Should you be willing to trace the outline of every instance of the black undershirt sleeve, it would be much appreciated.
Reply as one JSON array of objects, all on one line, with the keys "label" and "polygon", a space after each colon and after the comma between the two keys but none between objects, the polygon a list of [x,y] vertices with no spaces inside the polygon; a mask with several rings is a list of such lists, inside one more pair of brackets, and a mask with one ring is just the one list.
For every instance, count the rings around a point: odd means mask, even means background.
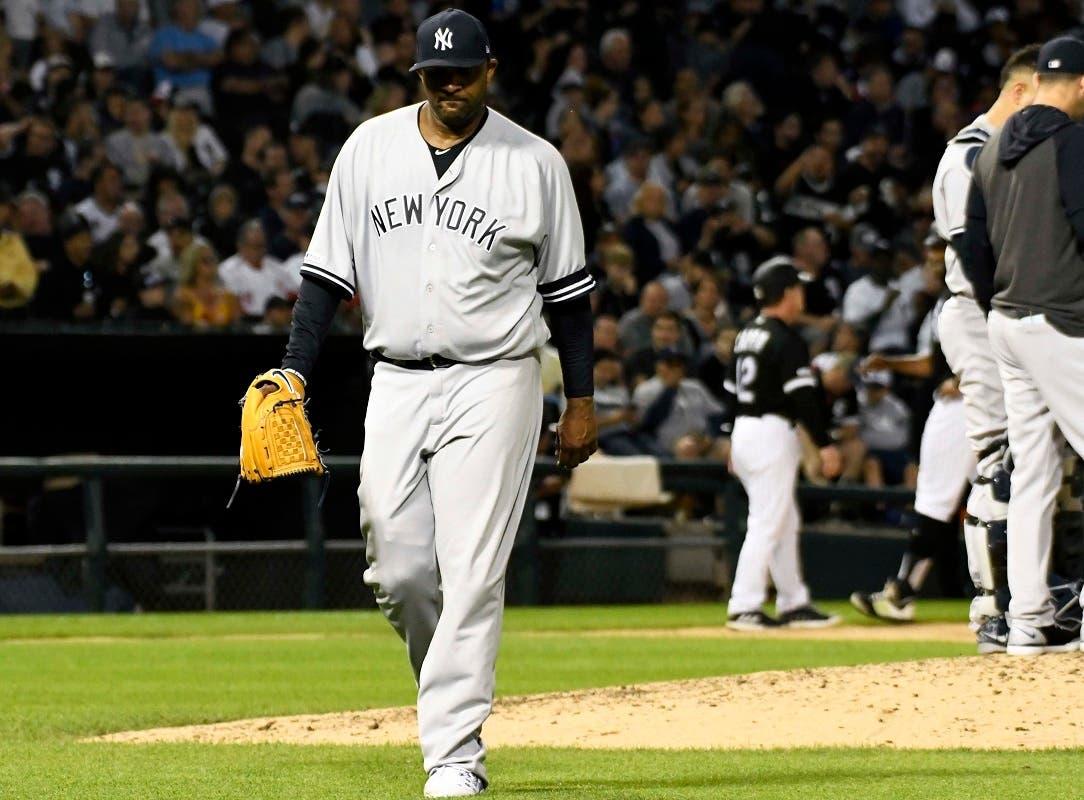
[{"label": "black undershirt sleeve", "polygon": [[974,289],[976,302],[988,313],[994,293],[994,275],[996,267],[996,261],[987,229],[987,211],[982,189],[973,177],[967,201],[966,224],[963,241],[954,239],[953,244],[961,263],[962,270]]},{"label": "black undershirt sleeve", "polygon": [[584,295],[567,301],[547,304],[552,340],[559,354],[563,378],[565,396],[571,398],[592,397],[594,393],[593,372],[593,330],[592,315],[589,297]]},{"label": "black undershirt sleeve", "polygon": [[341,301],[346,299],[342,290],[328,282],[306,275],[302,281],[298,298],[294,305],[292,326],[282,367],[296,371],[307,381],[310,376],[322,343],[327,334]]}]

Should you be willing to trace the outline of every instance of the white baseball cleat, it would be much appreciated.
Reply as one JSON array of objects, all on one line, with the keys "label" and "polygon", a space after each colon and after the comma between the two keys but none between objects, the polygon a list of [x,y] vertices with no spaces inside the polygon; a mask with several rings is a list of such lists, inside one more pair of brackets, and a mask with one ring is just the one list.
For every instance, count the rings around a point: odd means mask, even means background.
[{"label": "white baseball cleat", "polygon": [[431,771],[424,787],[424,797],[429,798],[440,798],[474,796],[483,793],[486,788],[486,784],[479,776],[464,768],[452,765],[437,766]]},{"label": "white baseball cleat", "polygon": [[1051,653],[1075,652],[1080,649],[1079,633],[1054,625],[1037,628],[1013,624],[1009,631],[1006,651],[1009,655],[1020,656],[1030,656]]}]

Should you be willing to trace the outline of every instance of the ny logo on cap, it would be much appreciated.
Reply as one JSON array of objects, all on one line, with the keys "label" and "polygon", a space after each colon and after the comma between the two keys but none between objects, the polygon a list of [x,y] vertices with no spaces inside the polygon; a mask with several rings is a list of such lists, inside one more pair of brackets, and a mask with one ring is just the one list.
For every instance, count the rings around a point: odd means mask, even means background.
[{"label": "ny logo on cap", "polygon": [[448,50],[453,48],[452,39],[453,31],[449,28],[438,28],[435,33],[434,48],[440,50]]},{"label": "ny logo on cap", "polygon": [[1048,61],[1047,68],[1050,69],[1058,69],[1061,65],[1061,59],[1053,59]]}]

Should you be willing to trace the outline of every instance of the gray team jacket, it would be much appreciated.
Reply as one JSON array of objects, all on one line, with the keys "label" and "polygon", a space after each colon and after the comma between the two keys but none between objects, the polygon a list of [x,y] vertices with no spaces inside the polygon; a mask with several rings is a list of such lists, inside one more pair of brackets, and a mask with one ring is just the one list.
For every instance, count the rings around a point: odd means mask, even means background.
[{"label": "gray team jacket", "polygon": [[985,145],[975,161],[967,208],[967,221],[961,253],[964,271],[974,287],[979,304],[1012,314],[1044,313],[1052,326],[1069,336],[1084,336],[1084,173],[1084,127],[1054,107],[1038,105],[1018,111]]}]

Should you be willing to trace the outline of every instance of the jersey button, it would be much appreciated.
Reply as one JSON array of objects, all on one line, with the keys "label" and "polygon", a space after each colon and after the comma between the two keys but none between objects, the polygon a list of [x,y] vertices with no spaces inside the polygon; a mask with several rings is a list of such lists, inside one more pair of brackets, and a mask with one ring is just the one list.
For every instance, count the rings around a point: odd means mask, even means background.
[{"label": "jersey button", "polygon": [[432,334],[434,331],[434,326],[432,325],[428,325],[426,329],[427,333]]},{"label": "jersey button", "polygon": [[435,243],[430,243],[427,249],[431,252],[436,250],[436,246]]},{"label": "jersey button", "polygon": [[426,293],[431,294],[433,291],[433,286],[431,283],[427,283],[425,287],[425,289]]}]

